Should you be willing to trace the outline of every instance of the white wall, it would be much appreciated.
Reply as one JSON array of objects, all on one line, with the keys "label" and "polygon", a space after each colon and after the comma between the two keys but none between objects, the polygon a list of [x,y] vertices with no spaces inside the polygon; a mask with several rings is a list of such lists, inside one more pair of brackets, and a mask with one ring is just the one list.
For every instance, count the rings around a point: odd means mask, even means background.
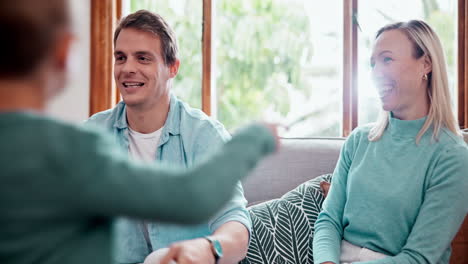
[{"label": "white wall", "polygon": [[88,117],[89,111],[90,69],[90,0],[69,0],[71,10],[73,29],[75,34],[76,40],[73,46],[70,58],[68,84],[64,92],[53,100],[46,111],[53,116],[65,120],[75,122],[80,122]]}]

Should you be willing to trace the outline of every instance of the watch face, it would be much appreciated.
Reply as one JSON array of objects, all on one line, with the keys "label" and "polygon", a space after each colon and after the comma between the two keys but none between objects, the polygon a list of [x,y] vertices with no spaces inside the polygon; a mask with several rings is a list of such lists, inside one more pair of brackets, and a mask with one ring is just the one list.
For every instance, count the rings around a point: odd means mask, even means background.
[{"label": "watch face", "polygon": [[222,248],[220,242],[217,240],[212,240],[212,244],[218,258],[221,258],[223,255]]}]

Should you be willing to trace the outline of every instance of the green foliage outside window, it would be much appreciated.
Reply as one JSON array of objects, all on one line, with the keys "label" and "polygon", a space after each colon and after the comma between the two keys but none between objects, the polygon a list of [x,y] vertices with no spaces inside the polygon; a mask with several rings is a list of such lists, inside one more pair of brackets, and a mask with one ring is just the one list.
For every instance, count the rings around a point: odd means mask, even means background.
[{"label": "green foliage outside window", "polygon": [[313,54],[313,47],[311,43],[311,31],[309,21],[304,15],[301,5],[294,1],[252,0],[236,1],[220,0],[218,9],[217,32],[218,36],[216,44],[217,60],[217,76],[216,83],[218,91],[219,107],[219,119],[223,121],[227,127],[234,127],[252,119],[261,118],[264,110],[270,108],[282,116],[286,116],[290,110],[289,89],[294,89],[306,94],[310,89],[307,85],[304,71]]},{"label": "green foliage outside window", "polygon": [[201,88],[202,66],[202,49],[201,45],[202,27],[202,1],[194,0],[173,0],[169,1],[141,0],[130,0],[130,12],[134,12],[142,9],[146,9],[159,14],[164,18],[175,32],[179,48],[179,58],[181,62],[178,74],[173,83],[173,92],[178,96],[193,107],[197,108],[201,108]]},{"label": "green foliage outside window", "polygon": [[[278,121],[289,123],[302,117],[306,120],[315,120],[312,126],[305,121],[301,129],[313,127],[300,136],[340,136],[341,106],[342,101],[340,87],[325,86],[317,85],[316,79],[341,81],[341,61],[317,63],[314,56],[321,51],[314,44],[326,38],[329,43],[337,43],[336,53],[341,52],[340,47],[342,40],[335,31],[325,35],[313,36],[316,30],[323,25],[312,25],[304,10],[304,0],[217,0],[215,10],[213,49],[216,62],[213,66],[213,75],[216,81],[216,97],[218,108],[218,119],[230,130],[252,120],[274,115]],[[169,23],[176,33],[179,45],[181,65],[179,73],[174,81],[174,92],[193,107],[201,108],[202,46],[202,20],[203,8],[201,0],[173,0],[169,1],[141,0],[129,0],[131,13],[140,9],[147,9],[160,14]],[[452,13],[448,13],[440,8],[437,0],[422,0],[423,17],[438,33],[444,45],[448,61],[451,84],[454,88],[455,72],[455,20]],[[291,95],[299,95],[305,98],[319,98],[323,103],[306,106],[303,113],[290,115],[294,101]],[[369,108],[361,113],[366,121],[373,121],[378,111],[366,102]],[[359,43],[370,48],[372,40],[368,39],[365,43]],[[391,24],[391,14],[382,13]],[[361,0],[360,5],[365,4],[366,0]]]}]

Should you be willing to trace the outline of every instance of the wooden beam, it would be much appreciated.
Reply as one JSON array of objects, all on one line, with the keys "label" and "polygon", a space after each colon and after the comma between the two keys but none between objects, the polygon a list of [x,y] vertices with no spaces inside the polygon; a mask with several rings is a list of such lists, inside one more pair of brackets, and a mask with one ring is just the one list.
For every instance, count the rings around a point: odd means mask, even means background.
[{"label": "wooden beam", "polygon": [[468,7],[464,0],[459,0],[458,3],[458,116],[460,128],[468,128],[468,67],[465,65],[468,61],[468,47],[466,38],[468,37]]},{"label": "wooden beam", "polygon": [[[468,128],[468,67],[465,65],[468,61],[468,47],[467,43],[468,31],[468,6],[465,2],[465,0],[459,0],[458,3],[458,116],[460,128]],[[455,264],[468,263],[468,217],[465,217],[465,220],[451,244],[452,248],[452,254],[450,260],[450,264]]]},{"label": "wooden beam", "polygon": [[[116,7],[115,12],[115,20],[113,24],[114,26],[112,32],[112,40],[113,38],[114,32],[118,22],[122,17],[123,15],[123,5],[122,1],[124,0],[115,0]],[[115,80],[113,83],[112,92],[112,96],[114,99],[114,105],[120,102],[121,100],[121,96],[119,91],[117,87],[116,88]],[[113,71],[112,73],[112,79],[113,77]]]},{"label": "wooden beam", "polygon": [[113,34],[117,18],[118,3],[120,3],[120,0],[91,0],[91,41],[90,45],[91,49],[90,68],[90,104],[89,115],[108,109],[114,106],[116,102],[116,93],[115,84],[113,78]]},{"label": "wooden beam", "polygon": [[344,0],[343,25],[344,29],[343,42],[343,100],[343,125],[342,134],[344,137],[348,136],[355,127],[357,127],[358,121],[358,89],[357,84],[358,70],[357,66],[358,54],[358,48],[357,33],[358,27],[356,19],[357,19],[357,7],[358,3],[357,0]]},{"label": "wooden beam", "polygon": [[463,264],[468,263],[468,217],[465,217],[465,219],[457,234],[452,242],[452,254],[450,258],[450,264]]},{"label": "wooden beam", "polygon": [[212,59],[212,13],[212,0],[203,0],[203,13],[202,52],[203,59],[202,76],[202,110],[208,115],[212,115],[212,104],[211,106],[212,98]]}]

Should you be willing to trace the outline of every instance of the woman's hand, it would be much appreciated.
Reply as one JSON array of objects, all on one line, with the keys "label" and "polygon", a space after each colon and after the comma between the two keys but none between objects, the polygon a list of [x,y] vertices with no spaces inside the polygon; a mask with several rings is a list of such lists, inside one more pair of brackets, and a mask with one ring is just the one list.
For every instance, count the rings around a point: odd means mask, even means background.
[{"label": "woman's hand", "polygon": [[323,193],[324,197],[327,197],[330,187],[330,183],[326,182],[327,181],[322,181],[321,183],[320,181],[320,186]]}]

